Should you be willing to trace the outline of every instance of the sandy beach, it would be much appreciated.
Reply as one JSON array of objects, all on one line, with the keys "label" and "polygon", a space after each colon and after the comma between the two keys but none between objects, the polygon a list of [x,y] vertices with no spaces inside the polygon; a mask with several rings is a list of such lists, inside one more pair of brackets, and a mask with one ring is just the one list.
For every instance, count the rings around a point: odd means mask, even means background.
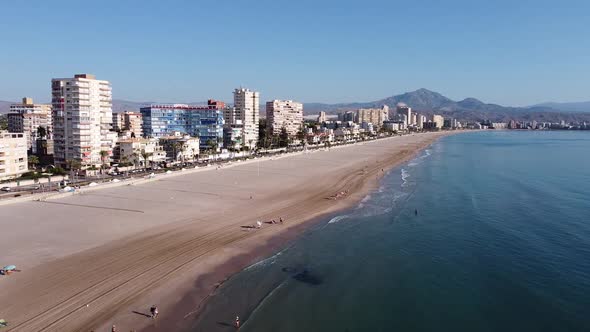
[{"label": "sandy beach", "polygon": [[[359,201],[374,186],[385,171],[413,157],[416,153],[447,133],[426,133],[378,140],[326,150],[246,163],[235,163],[228,167],[158,178],[151,182],[100,189],[61,198],[17,203],[0,206],[0,225],[5,233],[0,245],[0,265],[15,264],[23,271],[9,276],[0,276],[0,317],[10,322],[7,331],[109,331],[112,324],[116,324],[119,331],[173,331],[183,329],[184,321],[193,318],[204,301],[226,277],[279,249],[303,229],[305,222],[347,207]],[[154,302],[159,305],[161,315],[155,322],[145,316]],[[267,221],[284,218],[284,225],[264,223],[261,229],[250,228],[259,220]]]}]

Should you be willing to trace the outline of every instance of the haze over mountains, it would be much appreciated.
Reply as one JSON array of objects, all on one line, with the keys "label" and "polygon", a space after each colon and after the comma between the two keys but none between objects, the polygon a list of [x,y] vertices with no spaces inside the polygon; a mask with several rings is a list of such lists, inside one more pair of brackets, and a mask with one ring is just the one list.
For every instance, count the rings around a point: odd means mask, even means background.
[{"label": "haze over mountains", "polygon": [[[363,108],[378,107],[385,105],[392,107],[401,102],[408,105],[418,112],[428,115],[435,113],[465,121],[478,121],[485,119],[493,121],[526,120],[548,121],[553,122],[562,120],[569,121],[590,121],[590,102],[558,103],[549,102],[526,107],[510,107],[486,103],[474,98],[469,98],[459,101],[452,100],[436,92],[425,89],[421,89],[389,97],[380,100],[369,102],[343,103],[337,104],[311,103],[304,103],[304,114],[316,114],[320,111],[325,111],[329,114],[335,114],[341,111]],[[126,110],[137,110],[141,107],[155,102],[138,102],[115,99],[113,103],[113,111],[118,112]],[[0,101],[0,113],[7,113],[11,102]],[[194,102],[189,104],[204,104],[204,102]],[[264,111],[264,105],[261,105],[261,111]]]}]

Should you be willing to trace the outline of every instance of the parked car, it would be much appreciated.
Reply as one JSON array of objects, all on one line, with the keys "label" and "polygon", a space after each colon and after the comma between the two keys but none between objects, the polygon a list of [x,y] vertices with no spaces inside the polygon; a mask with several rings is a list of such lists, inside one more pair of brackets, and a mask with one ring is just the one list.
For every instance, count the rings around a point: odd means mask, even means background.
[{"label": "parked car", "polygon": [[11,188],[9,187],[5,187],[7,186],[0,188],[0,190],[6,192],[10,192],[11,190]]}]

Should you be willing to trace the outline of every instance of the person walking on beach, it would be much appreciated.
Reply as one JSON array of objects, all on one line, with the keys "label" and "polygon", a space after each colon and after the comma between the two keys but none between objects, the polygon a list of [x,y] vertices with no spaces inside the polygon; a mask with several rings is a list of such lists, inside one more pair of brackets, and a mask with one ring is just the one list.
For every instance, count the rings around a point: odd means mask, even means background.
[{"label": "person walking on beach", "polygon": [[235,322],[235,326],[238,330],[240,327],[240,321],[239,316],[236,316]]},{"label": "person walking on beach", "polygon": [[115,325],[112,325],[112,327],[111,332],[116,332],[117,330]]},{"label": "person walking on beach", "polygon": [[282,216],[281,218],[280,216],[279,221],[282,225],[283,221]]},{"label": "person walking on beach", "polygon": [[150,309],[151,314],[151,318],[154,319],[157,317],[158,313],[158,309],[156,305],[153,305]]}]

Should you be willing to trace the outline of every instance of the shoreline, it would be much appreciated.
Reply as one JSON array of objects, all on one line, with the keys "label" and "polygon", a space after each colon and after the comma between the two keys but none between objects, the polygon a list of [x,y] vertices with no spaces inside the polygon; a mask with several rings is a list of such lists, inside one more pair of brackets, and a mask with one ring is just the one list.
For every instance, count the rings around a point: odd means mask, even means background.
[{"label": "shoreline", "polygon": [[[5,226],[13,227],[13,237],[0,246],[7,256],[30,261],[31,267],[16,275],[1,279],[0,300],[5,304],[0,312],[11,324],[6,331],[70,331],[107,330],[115,323],[119,330],[171,331],[179,329],[195,313],[197,308],[206,304],[206,297],[224,280],[283,247],[298,236],[315,221],[349,207],[362,199],[378,182],[384,172],[409,160],[439,138],[453,133],[444,132],[401,136],[304,154],[251,163],[205,172],[196,172],[172,179],[166,178],[132,186],[122,186],[56,199],[54,203],[32,202],[5,206],[0,215],[19,217],[14,220],[5,220]],[[251,230],[252,221],[278,219],[279,215],[285,219],[285,225],[266,225],[260,230]],[[153,303],[159,305],[161,314],[156,323],[143,315]],[[39,256],[34,245],[40,240],[44,250],[56,258]],[[54,238],[46,238],[50,231]],[[14,244],[20,244],[15,252]]]},{"label": "shoreline", "polygon": [[314,227],[322,223],[329,217],[336,216],[353,207],[374,190],[384,175],[410,161],[423,151],[443,137],[449,136],[454,133],[448,133],[439,137],[427,144],[417,149],[405,157],[382,167],[384,171],[374,173],[377,175],[376,181],[372,181],[370,174],[366,176],[360,188],[349,197],[345,206],[331,211],[327,211],[309,219],[299,223],[295,226],[277,233],[262,244],[251,247],[249,251],[228,258],[213,271],[196,277],[193,281],[193,289],[184,293],[179,301],[169,310],[170,314],[160,314],[157,324],[149,324],[137,330],[143,332],[150,332],[163,331],[162,325],[175,331],[190,331],[192,324],[199,316],[207,305],[211,297],[215,295],[222,285],[245,269],[267,259],[288,248],[307,232],[312,231]]}]

